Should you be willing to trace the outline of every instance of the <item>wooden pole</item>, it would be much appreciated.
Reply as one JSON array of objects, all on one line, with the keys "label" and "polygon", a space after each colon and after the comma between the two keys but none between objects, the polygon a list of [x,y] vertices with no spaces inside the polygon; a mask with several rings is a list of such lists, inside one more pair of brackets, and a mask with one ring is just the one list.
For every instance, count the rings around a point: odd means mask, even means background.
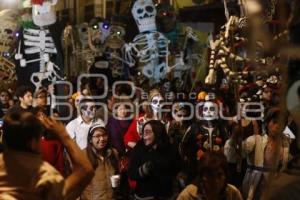
[{"label": "wooden pole", "polygon": [[106,17],[106,0],[104,0],[102,1],[103,11],[102,12],[103,16],[102,16],[104,20]]}]

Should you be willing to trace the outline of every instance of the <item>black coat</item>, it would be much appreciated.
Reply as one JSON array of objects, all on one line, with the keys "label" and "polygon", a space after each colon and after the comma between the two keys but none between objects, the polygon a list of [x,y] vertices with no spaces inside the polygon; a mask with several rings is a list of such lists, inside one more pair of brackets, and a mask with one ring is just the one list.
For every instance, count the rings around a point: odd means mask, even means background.
[{"label": "black coat", "polygon": [[[137,182],[135,193],[137,195],[140,197],[170,197],[172,194],[172,189],[173,181],[175,177],[181,166],[180,162],[180,158],[178,153],[175,147],[170,144],[168,144],[162,148],[153,149],[148,147],[144,145],[143,141],[139,141],[131,153],[129,167],[128,171],[129,177]],[[147,168],[147,173],[140,173],[145,169],[143,168]]]}]

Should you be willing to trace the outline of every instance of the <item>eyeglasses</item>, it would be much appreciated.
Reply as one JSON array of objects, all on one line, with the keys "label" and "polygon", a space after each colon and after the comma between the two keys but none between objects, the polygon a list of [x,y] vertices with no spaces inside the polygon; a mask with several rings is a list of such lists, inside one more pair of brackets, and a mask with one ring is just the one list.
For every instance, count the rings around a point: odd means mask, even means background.
[{"label": "eyeglasses", "polygon": [[150,130],[144,130],[143,133],[148,135],[149,134],[150,134],[154,131]]},{"label": "eyeglasses", "polygon": [[98,139],[103,138],[107,138],[109,136],[107,135],[94,135],[91,137]]}]

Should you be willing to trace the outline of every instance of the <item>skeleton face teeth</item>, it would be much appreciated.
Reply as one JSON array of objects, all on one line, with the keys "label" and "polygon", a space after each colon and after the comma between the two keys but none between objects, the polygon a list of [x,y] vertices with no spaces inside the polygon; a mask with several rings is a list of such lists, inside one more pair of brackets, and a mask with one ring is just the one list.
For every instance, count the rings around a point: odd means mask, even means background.
[{"label": "skeleton face teeth", "polygon": [[208,121],[212,120],[217,119],[218,116],[217,111],[218,113],[218,109],[217,105],[212,102],[208,101],[204,103],[203,110],[203,118]]},{"label": "skeleton face teeth", "polygon": [[132,11],[133,17],[134,17],[140,32],[151,31],[157,30],[156,29],[156,25],[155,20],[156,14],[156,10],[152,1],[153,0],[137,0],[134,5],[132,9]]}]

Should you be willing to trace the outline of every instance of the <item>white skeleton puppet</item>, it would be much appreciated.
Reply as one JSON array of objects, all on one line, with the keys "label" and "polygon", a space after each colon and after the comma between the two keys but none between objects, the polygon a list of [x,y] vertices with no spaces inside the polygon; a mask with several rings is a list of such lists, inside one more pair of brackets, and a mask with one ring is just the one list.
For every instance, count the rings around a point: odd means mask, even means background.
[{"label": "white skeleton puppet", "polygon": [[56,22],[56,17],[54,7],[58,0],[45,1],[47,0],[32,0],[32,19],[35,27],[30,28],[24,26],[22,30],[17,52],[15,58],[18,62],[17,72],[19,84],[34,85],[36,90],[42,86],[46,86],[58,80],[62,80],[63,67],[63,61],[62,50],[60,42],[63,29]]},{"label": "white skeleton puppet", "polygon": [[140,33],[135,37],[131,43],[125,44],[124,48],[125,54],[125,59],[131,67],[135,66],[136,62],[138,62],[139,68],[143,75],[149,79],[151,84],[158,83],[165,78],[170,69],[168,65],[168,53],[169,55],[168,44],[169,42],[165,36],[161,33],[157,31],[155,19],[156,15],[156,10],[152,0],[137,0],[134,4],[132,9],[132,13],[138,27]]},{"label": "white skeleton puppet", "polygon": [[0,82],[3,84],[10,84],[16,81],[15,66],[13,62],[12,57],[13,54],[15,49],[14,49],[17,38],[19,34],[17,31],[18,27],[16,19],[18,14],[16,11],[10,10],[6,9],[8,10],[2,10],[0,13]]}]

